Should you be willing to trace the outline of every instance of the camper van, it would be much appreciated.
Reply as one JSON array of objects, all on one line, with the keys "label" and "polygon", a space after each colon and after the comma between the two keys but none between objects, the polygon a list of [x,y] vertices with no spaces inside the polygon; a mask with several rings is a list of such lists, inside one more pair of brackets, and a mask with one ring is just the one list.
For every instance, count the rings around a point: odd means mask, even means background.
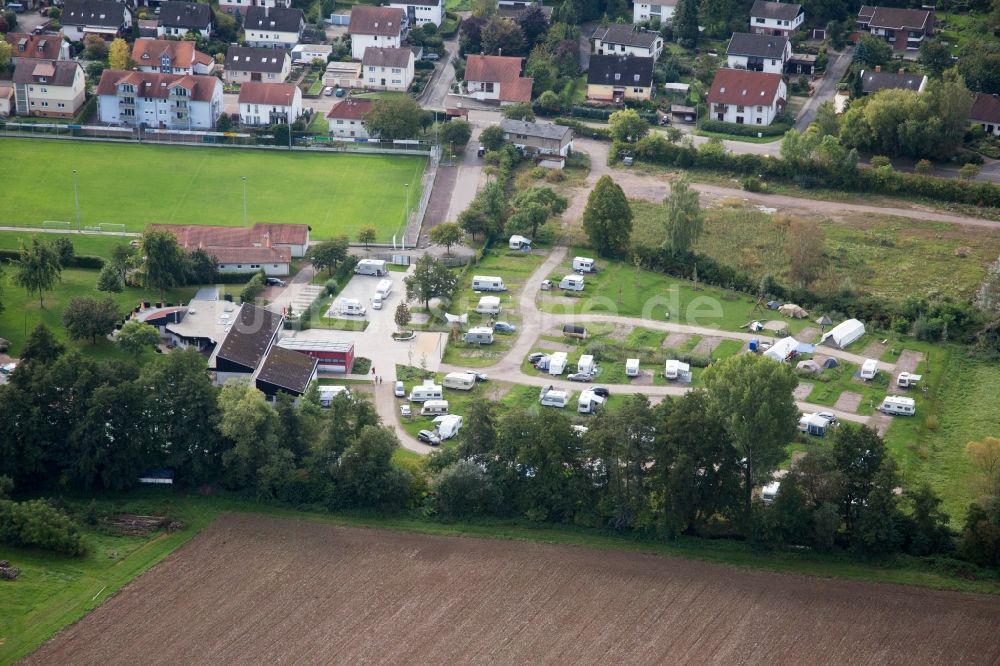
[{"label": "camper van", "polygon": [[364,316],[366,312],[366,308],[357,299],[338,299],[336,306],[336,312],[341,315],[360,316]]},{"label": "camper van", "polygon": [[640,375],[640,359],[631,358],[626,360],[625,368],[626,376],[631,377],[636,377]]},{"label": "camper van", "polygon": [[465,335],[464,339],[466,343],[473,344],[492,344],[494,341],[492,329],[487,327],[473,327]]},{"label": "camper van", "polygon": [[594,375],[596,368],[593,355],[582,355],[579,360],[577,366],[577,373]]},{"label": "camper van", "polygon": [[665,375],[668,380],[676,380],[689,373],[690,368],[689,364],[672,359],[665,362]]},{"label": "camper van", "polygon": [[860,378],[866,381],[874,379],[878,371],[878,361],[874,359],[867,359],[862,364],[860,372]]},{"label": "camper van", "polygon": [[887,396],[882,402],[878,408],[881,412],[892,415],[915,415],[915,403],[914,399],[902,396]]},{"label": "camper van", "polygon": [[420,385],[414,386],[410,393],[409,400],[413,402],[424,402],[430,400],[441,400],[443,397],[443,391],[441,385],[436,385],[432,379],[427,379]]},{"label": "camper van", "polygon": [[559,283],[559,288],[570,291],[580,291],[584,290],[585,282],[582,276],[573,274],[575,275],[566,275]]},{"label": "camper van", "polygon": [[509,249],[514,250],[519,250],[525,252],[531,251],[531,240],[521,235],[512,235],[509,240]]},{"label": "camper van", "polygon": [[916,385],[922,379],[922,375],[905,372],[900,372],[896,381],[897,386],[904,388],[908,388]]},{"label": "camper van", "polygon": [[454,372],[446,375],[442,382],[443,387],[451,389],[462,390],[470,390],[475,387],[476,381],[475,375],[463,372]]},{"label": "camper van", "polygon": [[507,290],[501,277],[491,276],[474,276],[472,287],[474,291],[495,291],[502,292]]},{"label": "camper van", "polygon": [[549,406],[554,407],[563,408],[567,405],[569,394],[565,391],[553,389],[551,385],[547,385],[541,389],[540,396],[540,404],[544,406]]},{"label": "camper van", "polygon": [[574,271],[585,273],[594,272],[595,268],[595,263],[594,259],[585,257],[575,257],[573,260],[572,267]]},{"label": "camper van", "polygon": [[567,363],[567,352],[554,352],[549,359],[549,369],[548,371],[550,375],[561,375],[565,371]]},{"label": "camper van", "polygon": [[343,393],[349,396],[351,391],[345,386],[321,386],[319,389],[319,398],[320,406],[324,408],[329,408],[334,399],[340,394]]},{"label": "camper van", "polygon": [[461,428],[463,420],[462,416],[449,414],[436,417],[433,421],[436,425],[437,434],[441,440],[445,440],[450,439],[457,435]]},{"label": "camper van", "polygon": [[593,391],[589,390],[582,391],[578,399],[578,413],[587,414],[594,413],[604,402],[604,398],[596,394]]},{"label": "camper van", "polygon": [[431,416],[448,414],[449,404],[447,400],[436,399],[432,399],[424,402],[421,408],[420,413],[421,416]]},{"label": "camper van", "polygon": [[379,281],[378,285],[376,286],[375,293],[372,300],[372,305],[373,309],[378,310],[382,309],[383,305],[388,299],[388,297],[392,291],[393,283],[391,279],[384,279]]},{"label": "camper van", "polygon": [[480,314],[499,315],[502,309],[500,302],[500,298],[496,296],[482,296],[474,311]]},{"label": "camper van", "polygon": [[363,275],[380,276],[387,275],[386,263],[384,260],[362,259],[356,264],[354,271],[356,275]]},{"label": "camper van", "polygon": [[762,487],[761,492],[761,501],[765,504],[771,504],[775,500],[780,488],[780,481],[774,481]]}]

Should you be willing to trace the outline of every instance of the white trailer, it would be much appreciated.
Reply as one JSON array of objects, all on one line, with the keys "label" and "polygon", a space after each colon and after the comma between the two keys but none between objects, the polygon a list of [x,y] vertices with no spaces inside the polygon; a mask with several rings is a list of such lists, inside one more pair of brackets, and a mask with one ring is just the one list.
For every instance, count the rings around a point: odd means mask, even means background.
[{"label": "white trailer", "polygon": [[588,414],[596,412],[597,408],[604,404],[604,398],[595,394],[592,390],[588,389],[581,392],[581,393],[578,399],[578,413]]},{"label": "white trailer", "polygon": [[496,296],[483,296],[480,299],[475,309],[475,313],[484,314],[497,315],[501,313],[502,308],[500,298]]},{"label": "white trailer", "polygon": [[579,360],[577,366],[577,373],[584,374],[594,374],[596,367],[593,355],[582,355]]},{"label": "white trailer", "polygon": [[342,393],[349,396],[351,391],[345,386],[319,386],[319,398],[320,406],[324,408],[328,408],[337,396]]},{"label": "white trailer", "polygon": [[453,372],[446,375],[442,382],[444,388],[460,390],[472,390],[477,382],[474,374],[462,372]]},{"label": "white trailer", "polygon": [[354,271],[356,275],[363,275],[380,276],[387,275],[386,262],[383,260],[361,259],[355,267]]},{"label": "white trailer", "polygon": [[882,402],[879,407],[879,411],[892,415],[907,415],[911,416],[915,414],[915,400],[911,398],[903,396],[887,396]]},{"label": "white trailer", "polygon": [[541,389],[540,396],[540,404],[544,406],[548,406],[560,408],[564,408],[568,401],[569,395],[567,391],[553,389],[551,386],[546,386]]},{"label": "white trailer", "polygon": [[914,386],[922,380],[922,375],[905,372],[900,372],[896,381],[897,386],[904,388],[908,388]]},{"label": "white trailer", "polygon": [[860,372],[860,378],[866,381],[874,379],[878,371],[878,361],[874,359],[867,359],[862,364]]},{"label": "white trailer", "polygon": [[462,416],[449,414],[436,417],[433,422],[437,424],[437,434],[443,440],[450,439],[457,435],[461,428],[463,420]]},{"label": "white trailer", "polygon": [[424,402],[430,400],[439,400],[443,398],[443,391],[441,386],[434,384],[434,379],[427,379],[420,385],[414,386],[409,395],[409,400],[413,402]]},{"label": "white trailer", "polygon": [[665,366],[665,375],[668,380],[675,380],[680,378],[689,372],[690,368],[689,364],[681,362],[678,360],[671,359],[666,361]]},{"label": "white trailer", "polygon": [[494,342],[493,331],[490,327],[473,327],[465,335],[464,339],[466,343],[475,344],[491,344]]},{"label": "white trailer", "polygon": [[512,235],[509,240],[509,249],[525,251],[530,251],[532,242],[532,240],[520,235]]},{"label": "white trailer", "polygon": [[507,290],[501,277],[491,276],[474,276],[472,287],[474,291],[497,291],[501,292]]},{"label": "white trailer", "polygon": [[447,414],[449,409],[449,404],[447,400],[434,399],[425,401],[422,406],[420,412],[421,416],[440,415]]},{"label": "white trailer", "polygon": [[574,274],[565,276],[559,283],[559,288],[569,291],[584,291],[585,283],[583,276]]},{"label": "white trailer", "polygon": [[585,272],[593,272],[595,269],[595,262],[593,258],[581,257],[575,257],[573,260],[572,267],[574,271]]},{"label": "white trailer", "polygon": [[561,375],[565,371],[568,360],[566,352],[554,352],[549,359],[549,375]]},{"label": "white trailer", "polygon": [[626,360],[625,368],[626,376],[631,377],[635,377],[640,375],[640,359],[631,358]]}]

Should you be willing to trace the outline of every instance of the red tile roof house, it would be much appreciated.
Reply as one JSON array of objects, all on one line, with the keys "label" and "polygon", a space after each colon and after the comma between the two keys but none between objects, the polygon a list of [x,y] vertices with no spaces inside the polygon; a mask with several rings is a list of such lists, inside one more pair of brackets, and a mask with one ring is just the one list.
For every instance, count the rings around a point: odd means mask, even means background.
[{"label": "red tile roof house", "polygon": [[249,273],[261,270],[268,276],[287,276],[290,272],[291,257],[303,257],[309,242],[309,226],[301,224],[256,223],[252,228],[157,224],[149,226],[171,232],[181,246],[190,251],[202,249],[216,258],[219,273]]},{"label": "red tile roof house", "polygon": [[973,105],[970,111],[969,119],[972,124],[977,124],[982,126],[986,133],[996,136],[1000,136],[1000,96],[976,92]]},{"label": "red tile roof house", "polygon": [[26,33],[12,32],[6,34],[5,39],[12,47],[11,62],[15,64],[22,58],[30,58],[50,60],[68,60],[70,55],[69,43],[64,38],[62,32],[54,34],[35,35]]},{"label": "red tile roof house", "polygon": [[83,68],[76,60],[37,60],[22,57],[15,66],[13,78],[16,115],[67,118],[72,118],[84,103],[85,99],[86,84]]},{"label": "red tile roof house", "polygon": [[241,86],[238,99],[240,120],[242,125],[270,125],[294,122],[302,115],[302,94],[298,86],[290,83],[277,83],[245,82]]},{"label": "red tile roof house", "polygon": [[211,75],[215,68],[215,60],[210,56],[196,50],[194,42],[163,39],[137,39],[133,46],[131,58],[139,70],[145,72],[157,72],[169,74],[186,74]]},{"label": "red tile roof house", "polygon": [[497,101],[502,105],[531,101],[533,79],[520,76],[524,58],[503,56],[469,55],[467,61],[465,76],[465,82],[468,95],[480,101]]},{"label": "red tile roof house", "polygon": [[781,74],[722,68],[718,70],[708,96],[709,111],[711,119],[731,123],[766,126],[771,124],[775,118],[784,108],[787,97],[786,87]]},{"label": "red tile roof house", "polygon": [[859,12],[857,21],[860,29],[868,31],[874,36],[880,37],[892,44],[894,50],[918,50],[925,37],[933,34],[935,25],[935,15],[932,10],[892,8],[867,6],[862,6]]},{"label": "red tile roof house", "polygon": [[400,48],[406,33],[406,16],[404,11],[397,7],[375,7],[358,4],[352,7],[348,32],[351,37],[352,55],[353,60],[363,60],[366,49],[370,47],[383,48]]},{"label": "red tile roof house", "polygon": [[330,136],[348,139],[368,139],[369,135],[364,125],[364,116],[370,112],[373,106],[373,100],[349,98],[333,106],[327,115]]}]

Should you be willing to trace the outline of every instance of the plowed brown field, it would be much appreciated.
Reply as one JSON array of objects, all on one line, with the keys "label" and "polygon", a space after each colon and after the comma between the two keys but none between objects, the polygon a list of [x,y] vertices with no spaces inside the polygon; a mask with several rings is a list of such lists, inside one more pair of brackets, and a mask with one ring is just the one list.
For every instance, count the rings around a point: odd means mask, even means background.
[{"label": "plowed brown field", "polygon": [[1000,598],[885,585],[782,575],[652,555],[530,543],[429,536],[246,515],[228,515],[26,659],[28,664],[465,664],[469,663],[544,664],[983,664],[1000,664]]}]

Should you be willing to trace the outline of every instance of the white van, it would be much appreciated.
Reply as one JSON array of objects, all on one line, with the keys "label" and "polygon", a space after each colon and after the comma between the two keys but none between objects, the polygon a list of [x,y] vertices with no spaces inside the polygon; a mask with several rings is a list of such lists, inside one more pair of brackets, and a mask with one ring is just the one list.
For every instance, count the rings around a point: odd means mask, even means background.
[{"label": "white van", "polygon": [[387,274],[386,263],[384,260],[362,259],[356,264],[354,271],[356,275],[364,275],[381,276]]},{"label": "white van", "polygon": [[507,290],[501,277],[491,276],[474,276],[472,287],[475,291],[497,291],[501,292]]},{"label": "white van", "polygon": [[335,310],[336,309],[337,314],[355,316],[364,316],[366,312],[366,308],[357,299],[338,299]]},{"label": "white van", "polygon": [[448,414],[449,404],[447,400],[433,399],[424,402],[421,408],[420,415],[425,416],[439,415]]},{"label": "white van", "polygon": [[482,296],[474,312],[481,314],[497,315],[501,313],[502,308],[499,297],[495,296]]},{"label": "white van", "polygon": [[462,390],[470,390],[474,388],[476,383],[475,375],[463,372],[453,372],[446,375],[442,382],[443,387],[451,389]]},{"label": "white van", "polygon": [[559,285],[560,289],[571,291],[580,291],[584,290],[585,282],[582,276],[573,274],[575,275],[566,275],[560,282]]},{"label": "white van", "polygon": [[911,398],[903,396],[887,396],[882,402],[879,407],[879,411],[892,415],[909,415],[911,416],[915,414],[915,400]]},{"label": "white van", "polygon": [[329,408],[332,402],[339,394],[343,393],[349,396],[351,391],[345,386],[336,386],[319,386],[319,398],[320,406],[324,408]]},{"label": "white van", "polygon": [[625,368],[626,376],[631,377],[635,377],[640,375],[640,359],[631,358],[626,360]]},{"label": "white van", "polygon": [[595,263],[594,259],[585,257],[575,257],[573,260],[572,267],[574,271],[583,272],[593,272],[595,269]]},{"label": "white van", "polygon": [[374,310],[381,310],[392,290],[393,284],[391,279],[382,279],[376,287],[372,302],[372,306]]},{"label": "white van", "polygon": [[604,404],[604,398],[596,394],[591,390],[588,389],[581,392],[581,393],[578,399],[578,412],[580,413],[587,414],[596,412],[597,408]]},{"label": "white van", "polygon": [[596,367],[593,355],[582,355],[578,361],[577,366],[577,373],[584,374],[594,374]]},{"label": "white van", "polygon": [[569,395],[567,391],[553,389],[550,384],[542,388],[540,394],[540,404],[544,406],[548,406],[560,408],[564,408],[568,401]]},{"label": "white van", "polygon": [[465,335],[464,339],[466,343],[473,344],[491,344],[494,342],[493,331],[491,328],[485,327],[473,327]]},{"label": "white van", "polygon": [[426,379],[423,383],[412,388],[408,399],[413,402],[424,402],[430,400],[439,400],[443,399],[443,391],[441,386],[434,384],[434,379]]}]

